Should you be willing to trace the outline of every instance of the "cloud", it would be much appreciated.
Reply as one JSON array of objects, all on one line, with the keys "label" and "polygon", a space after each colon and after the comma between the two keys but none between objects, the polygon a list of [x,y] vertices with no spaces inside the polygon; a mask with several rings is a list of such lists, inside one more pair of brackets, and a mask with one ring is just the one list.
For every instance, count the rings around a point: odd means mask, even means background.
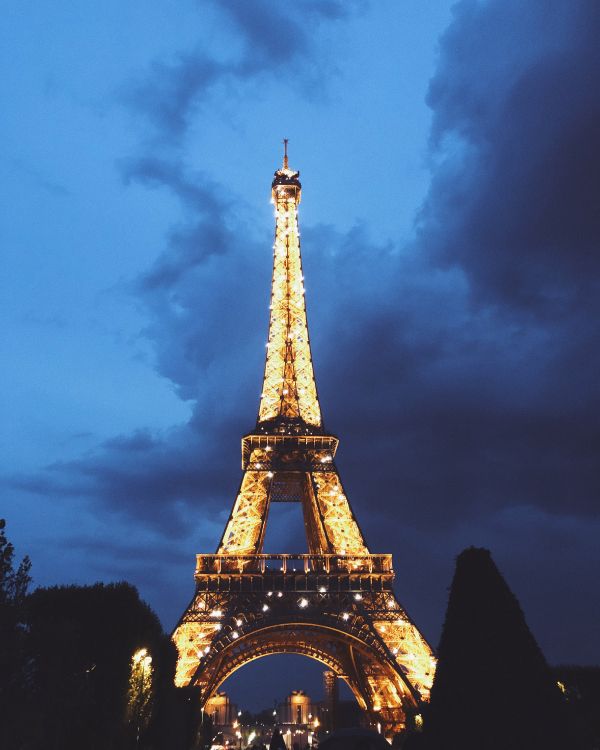
[{"label": "cloud", "polygon": [[[225,418],[235,413],[236,402],[231,393],[247,392],[245,384],[231,382],[240,363],[248,357],[259,362],[266,323],[269,272],[268,261],[261,267],[256,258],[268,258],[270,242],[267,231],[258,245],[251,231],[233,211],[240,211],[241,200],[233,202],[221,199],[221,189],[208,183],[202,175],[188,175],[181,165],[161,164],[151,172],[152,182],[175,194],[181,202],[186,215],[182,223],[171,230],[166,249],[147,272],[142,274],[134,285],[134,292],[147,312],[149,322],[144,332],[154,346],[158,371],[173,382],[182,398],[201,401],[198,413],[212,413],[218,422],[217,408]],[[148,184],[150,172],[148,162],[136,165],[136,176]],[[216,396],[227,383],[223,397]]]},{"label": "cloud", "polygon": [[510,2],[460,3],[454,9],[454,20],[441,41],[440,66],[430,85],[428,99],[433,111],[432,142],[441,163],[421,216],[422,242],[435,262],[460,266],[467,273],[476,299],[489,301],[491,294],[500,303],[556,318],[572,313],[582,295],[587,303],[598,294],[600,227],[597,181],[600,165],[600,54],[597,43],[600,26],[600,8],[593,0],[549,7],[543,2],[524,3]]},{"label": "cloud", "polygon": [[181,208],[181,220],[168,231],[165,250],[129,287],[146,312],[149,323],[142,333],[154,344],[157,371],[172,381],[180,397],[194,403],[191,421],[159,435],[140,430],[131,435],[118,436],[79,457],[54,463],[32,476],[14,476],[10,482],[15,488],[55,499],[86,498],[96,513],[112,512],[174,538],[184,534],[193,512],[197,521],[228,507],[237,483],[235,468],[239,463],[239,435],[253,426],[259,383],[240,383],[241,362],[256,360],[256,372],[261,369],[267,310],[269,268],[255,262],[271,244],[266,231],[259,246],[239,214],[240,200],[233,211],[228,188],[212,182],[204,173],[188,171],[176,153],[191,121],[219,84],[250,81],[259,77],[275,79],[294,69],[295,81],[323,72],[324,46],[317,43],[318,26],[343,19],[363,3],[315,0],[281,10],[269,3],[257,2],[249,13],[247,2],[213,3],[215,10],[230,22],[231,54],[216,58],[204,46],[177,53],[169,60],[155,60],[148,74],[122,92],[122,101],[135,115],[144,115],[153,127],[153,136],[140,141],[137,155],[119,160],[118,168],[125,185],[134,183],[173,195]]},{"label": "cloud", "polygon": [[[598,151],[598,139],[576,143],[566,135],[584,131],[585,114],[594,122],[593,91],[582,72],[595,54],[590,47],[593,6],[581,3],[579,15],[546,14],[543,5],[460,3],[442,40],[439,68],[430,85],[429,102],[434,111],[432,145],[436,152],[431,189],[419,218],[419,234],[414,247],[374,246],[364,226],[340,234],[327,226],[305,227],[303,234],[309,305],[327,299],[330,312],[322,314],[313,341],[326,421],[346,436],[339,458],[360,504],[377,502],[385,513],[401,507],[409,521],[450,525],[465,516],[526,504],[584,515],[593,513],[598,486],[594,457],[600,438],[592,413],[597,413],[600,393],[590,363],[597,362],[597,302],[588,292],[599,279],[585,250],[596,238],[588,182],[572,174],[570,193],[579,195],[579,234],[571,233],[572,214],[553,205],[565,191],[563,170],[541,168],[557,147],[561,162],[580,165]],[[196,403],[191,423],[134,452],[125,439],[102,446],[102,457],[52,467],[52,473],[78,471],[138,515],[145,496],[161,507],[207,497],[210,485],[220,498],[226,492],[222,446],[251,426],[262,364],[268,267],[264,251],[269,235],[251,236],[241,214],[234,215],[221,187],[200,174],[189,174],[179,161],[147,156],[122,162],[123,179],[170,191],[181,203],[184,220],[169,235],[167,249],[135,285],[150,320],[145,332],[155,348],[157,370],[175,384],[181,396]],[[559,114],[551,83],[557,80],[564,90],[571,88],[568,108]],[[513,26],[524,36],[536,26],[544,30],[533,45],[513,44]],[[362,469],[366,433],[368,462],[379,462],[375,475]],[[236,24],[246,24],[245,5],[231,5]],[[551,232],[540,219],[540,206],[548,204]],[[255,383],[241,382],[239,372],[257,372]],[[250,41],[264,30],[249,25],[244,32]],[[162,518],[144,501],[147,515],[154,523]],[[208,469],[192,468],[194,450]],[[586,85],[568,87],[569,75]],[[312,259],[311,248],[320,247],[318,264]],[[480,65],[486,79],[471,74]]]},{"label": "cloud", "polygon": [[396,586],[400,599],[408,608],[411,614],[436,646],[456,556],[469,545],[483,546],[491,550],[493,558],[522,605],[527,621],[551,664],[573,662],[592,664],[598,659],[593,627],[600,614],[600,599],[597,595],[596,571],[598,564],[597,536],[600,529],[600,519],[582,519],[565,513],[559,517],[527,505],[498,510],[478,519],[467,518],[450,529],[423,528],[404,521],[393,524],[388,521],[380,524],[379,537],[386,549],[395,549]]},{"label": "cloud", "polygon": [[[399,498],[414,498],[402,511],[425,522],[447,524],[465,515],[529,503],[556,513],[594,515],[600,480],[594,457],[600,442],[597,420],[600,392],[598,385],[600,325],[598,252],[600,236],[597,181],[600,165],[600,60],[596,41],[600,24],[599,6],[590,2],[549,10],[546,3],[462,3],[455,7],[453,21],[442,38],[439,64],[427,97],[433,111],[431,188],[420,215],[416,251],[429,281],[429,295],[416,302],[409,289],[422,289],[415,272],[406,271],[392,282],[398,294],[394,315],[381,316],[372,308],[371,323],[360,328],[363,341],[347,340],[341,349],[361,354],[346,364],[356,384],[353,402],[361,414],[348,425],[357,439],[364,423],[393,439],[398,451],[394,466],[384,465],[371,489],[358,475],[355,481],[362,494],[380,496],[393,487]],[[375,393],[389,393],[384,414],[365,407],[369,381]],[[436,289],[435,278],[451,280],[454,271],[455,288]],[[368,370],[357,359],[378,363]]]},{"label": "cloud", "polygon": [[180,161],[148,156],[122,160],[120,166],[123,179],[126,184],[136,182],[152,189],[165,188],[176,197],[184,210],[185,218],[181,225],[172,228],[168,238],[168,248],[157,260],[152,268],[139,281],[141,288],[148,291],[155,289],[172,287],[181,277],[213,254],[222,254],[233,245],[231,233],[227,228],[227,203],[220,186],[215,184],[202,174],[188,175]]},{"label": "cloud", "polygon": [[123,95],[123,99],[128,105],[147,117],[155,127],[159,136],[173,138],[181,136],[187,128],[192,112],[197,105],[201,95],[207,95],[216,83],[232,72],[231,65],[216,62],[201,51],[190,53],[181,53],[171,62],[156,61],[152,64],[150,75],[135,85],[127,88]]},{"label": "cloud", "polygon": [[[535,580],[539,586],[559,543],[571,549],[563,566],[571,577],[579,564],[595,569],[600,561],[586,529],[597,520],[600,385],[597,176],[600,172],[598,28],[600,5],[583,2],[549,8],[547,2],[458,2],[451,24],[441,40],[439,62],[427,97],[433,113],[430,190],[418,217],[418,234],[412,246],[375,243],[364,225],[340,232],[329,226],[303,226],[303,251],[314,358],[326,424],[342,437],[338,461],[356,514],[377,551],[407,549],[420,586],[433,579],[439,591],[450,579],[449,565],[462,544],[487,544],[505,562],[517,544],[519,563],[527,563],[529,532],[535,541]],[[239,436],[252,427],[258,402],[267,320],[270,231],[253,231],[241,199],[232,210],[223,187],[187,170],[176,157],[148,153],[122,162],[123,179],[168,192],[179,200],[182,219],[168,235],[165,251],[131,288],[149,318],[144,334],[154,347],[156,367],[194,407],[191,422],[159,435],[141,432],[114,438],[92,452],[17,481],[33,492],[85,496],[101,514],[108,509],[172,539],[183,536],[191,523],[210,523],[216,541],[239,481]],[[239,60],[215,63],[198,56],[183,56],[160,71],[143,99],[156,126],[175,144],[204,96],[223,76],[266,74],[281,49],[241,2],[222,6],[243,41]],[[303,59],[312,43],[302,31],[294,5],[285,30],[290,61]],[[312,3],[307,6],[323,20],[343,16],[341,3]],[[547,591],[533,607],[535,619],[552,604]],[[553,569],[558,589],[567,591],[567,574]],[[579,581],[588,596],[596,583],[584,576]],[[554,654],[568,653],[568,646],[553,643]]]},{"label": "cloud", "polygon": [[[387,513],[423,527],[449,527],[467,517],[478,517],[504,507],[532,504],[558,514],[565,511],[586,516],[595,514],[598,478],[594,457],[599,435],[594,417],[598,389],[570,393],[570,355],[562,327],[558,331],[528,318],[518,319],[495,306],[474,308],[463,275],[453,270],[437,271],[422,263],[418,252],[401,257],[393,252],[374,251],[360,238],[358,249],[349,238],[339,238],[332,259],[320,257],[318,299],[334,300],[335,315],[318,337],[321,356],[315,356],[326,423],[343,437],[338,459],[360,518],[380,509],[371,525],[375,535]],[[371,276],[375,290],[362,282]],[[354,292],[339,292],[354,283]],[[311,271],[307,261],[306,274],[310,286]],[[305,246],[312,232],[304,232]]]},{"label": "cloud", "polygon": [[141,527],[154,529],[167,538],[180,538],[188,533],[192,519],[199,526],[208,523],[207,513],[214,514],[222,510],[223,523],[229,511],[224,509],[223,494],[235,491],[229,480],[231,469],[239,460],[234,450],[219,450],[226,441],[220,439],[220,431],[227,429],[225,420],[212,434],[195,432],[193,423],[175,428],[163,434],[154,434],[144,431],[111,439],[78,458],[53,463],[34,475],[14,475],[9,482],[11,488],[42,496],[50,502],[86,499],[91,511],[103,519],[107,511],[127,522],[133,520]]},{"label": "cloud", "polygon": [[300,4],[288,4],[283,8],[265,0],[256,0],[250,4],[244,0],[234,0],[224,3],[213,0],[212,7],[231,26],[230,43],[223,44],[218,56],[207,51],[207,44],[199,44],[195,49],[178,53],[170,60],[155,60],[151,66],[150,74],[124,89],[121,99],[128,107],[145,116],[155,129],[157,138],[164,143],[175,144],[184,136],[193,118],[217,86],[247,82],[263,77],[274,79],[292,71],[296,85],[303,80],[310,80],[313,89],[320,86],[326,64],[326,46],[316,44],[321,28],[346,18],[367,4],[362,0],[308,0]]}]

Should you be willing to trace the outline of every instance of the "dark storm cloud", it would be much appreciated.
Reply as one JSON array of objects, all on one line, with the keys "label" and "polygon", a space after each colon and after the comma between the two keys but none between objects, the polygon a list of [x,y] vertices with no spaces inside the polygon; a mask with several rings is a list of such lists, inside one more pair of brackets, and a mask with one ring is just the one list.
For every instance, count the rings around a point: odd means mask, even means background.
[{"label": "dark storm cloud", "polygon": [[146,290],[171,287],[185,274],[212,255],[226,252],[232,245],[232,236],[228,229],[227,202],[221,195],[221,188],[202,174],[188,175],[180,162],[148,156],[140,158],[123,160],[120,166],[125,183],[137,182],[150,188],[163,188],[175,195],[184,210],[185,217],[181,225],[172,228],[168,238],[168,248],[156,261],[153,268],[140,279],[139,284]]},{"label": "dark storm cloud", "polygon": [[[443,295],[418,307],[407,321],[405,299],[399,298],[395,326],[375,317],[364,361],[379,361],[386,372],[397,374],[387,382],[392,401],[378,422],[383,435],[398,430],[400,488],[419,503],[411,512],[440,522],[504,505],[534,504],[556,513],[596,514],[600,484],[596,455],[600,444],[599,414],[600,328],[599,282],[600,64],[597,41],[600,28],[600,5],[591,2],[549,6],[545,3],[468,3],[456,5],[453,22],[442,39],[439,68],[430,86],[429,101],[434,113],[432,138],[436,163],[430,192],[420,216],[417,248],[433,279],[436,266],[453,269],[468,282],[463,309],[446,309]],[[381,491],[398,485],[390,466],[377,480]],[[439,325],[431,329],[430,316],[438,314]],[[357,362],[348,365],[356,378]]]},{"label": "dark storm cloud", "polygon": [[198,523],[197,507],[211,509],[213,513],[223,508],[223,494],[236,491],[229,479],[232,466],[239,462],[237,440],[229,447],[220,432],[240,428],[224,420],[209,436],[197,433],[193,418],[189,424],[162,434],[153,435],[146,431],[139,431],[131,435],[114,437],[80,458],[51,464],[34,476],[14,476],[10,484],[14,488],[45,496],[52,502],[70,497],[90,499],[94,511],[102,515],[106,510],[158,530],[164,537],[184,536],[192,518]]},{"label": "dark storm cloud", "polygon": [[122,98],[126,103],[145,115],[156,127],[158,134],[170,140],[181,135],[186,129],[193,110],[197,106],[202,95],[207,95],[215,84],[232,72],[231,65],[216,62],[201,51],[193,53],[179,54],[175,60],[170,62],[156,61],[151,66],[150,74],[135,86],[130,86]]},{"label": "dark storm cloud", "polygon": [[[126,99],[131,107],[148,115],[162,140],[161,148],[141,146],[142,155],[121,160],[119,168],[123,181],[165,191],[177,199],[182,209],[181,222],[170,229],[165,250],[132,287],[146,310],[149,322],[143,334],[154,344],[157,370],[174,383],[180,396],[195,403],[191,422],[159,436],[140,431],[130,436],[118,436],[78,459],[53,464],[34,477],[14,477],[17,488],[53,497],[86,497],[101,512],[107,508],[171,536],[183,534],[193,507],[211,511],[228,507],[238,482],[235,467],[239,465],[239,435],[250,428],[254,420],[260,382],[240,383],[240,364],[249,360],[261,369],[268,296],[268,261],[262,268],[255,261],[269,245],[267,232],[258,248],[238,215],[234,216],[221,188],[201,173],[190,174],[168,148],[177,144],[197,106],[209,96],[213,86],[228,78],[241,81],[260,74],[277,76],[301,60],[307,75],[320,53],[313,44],[316,27],[321,21],[337,21],[358,4],[323,1],[288,7],[284,13],[267,3],[254,4],[251,12],[244,1],[217,5],[230,20],[244,48],[238,60],[217,63],[202,51],[182,53],[171,62],[155,61],[146,81],[129,90]],[[307,31],[307,17],[312,25],[311,35]]]},{"label": "dark storm cloud", "polygon": [[[552,571],[554,585],[585,624],[585,597],[576,600],[569,583],[576,574],[582,591],[594,592],[593,572],[600,561],[589,529],[597,529],[600,443],[598,205],[600,81],[597,49],[599,4],[501,1],[459,3],[441,43],[439,63],[427,97],[433,112],[431,188],[418,219],[418,234],[413,246],[375,245],[364,226],[340,233],[327,226],[303,226],[303,250],[314,357],[326,424],[342,437],[339,464],[357,515],[377,550],[400,552],[400,564],[410,571],[409,601],[434,580],[437,590],[422,607],[426,623],[441,617],[440,604],[454,554],[469,543],[489,545],[527,597],[548,586],[545,570]],[[254,423],[263,363],[269,276],[269,233],[253,236],[242,213],[232,214],[219,186],[185,170],[180,163],[152,156],[123,162],[123,177],[176,195],[182,209],[182,223],[172,229],[165,251],[135,285],[135,293],[149,316],[145,333],[156,353],[156,367],[195,408],[190,423],[158,436],[141,433],[116,438],[90,454],[20,481],[33,491],[87,495],[101,511],[109,507],[167,535],[181,535],[191,512],[215,518],[215,544],[221,528],[215,509],[228,513],[239,478],[239,436]],[[175,141],[201,93],[221,72],[192,75],[187,67],[169,69],[159,80],[155,114]],[[248,4],[234,2],[227,11],[261,61],[277,54],[267,30],[246,17]],[[340,3],[317,3],[318,14],[336,16]],[[302,55],[308,41],[298,35],[290,54]],[[565,549],[563,567],[557,567],[556,547]],[[570,653],[567,646],[552,642],[554,653]]]},{"label": "dark storm cloud", "polygon": [[522,2],[460,3],[455,9],[455,20],[441,41],[441,65],[430,85],[428,100],[434,114],[432,141],[437,148],[454,143],[454,150],[447,148],[422,215],[422,243],[435,261],[459,266],[467,272],[476,298],[488,301],[492,294],[499,302],[557,318],[574,310],[597,295],[600,275],[600,190],[598,178],[600,171],[600,5],[592,0],[569,3]]},{"label": "dark storm cloud", "polygon": [[173,145],[185,132],[193,116],[217,85],[224,83],[248,81],[262,75],[272,77],[293,70],[297,78],[308,78],[313,85],[318,85],[323,75],[324,58],[322,50],[318,53],[315,47],[315,39],[321,24],[337,22],[367,3],[356,0],[313,0],[280,6],[266,0],[259,0],[249,3],[245,0],[232,0],[224,3],[214,0],[211,4],[232,26],[234,49],[240,42],[242,50],[230,59],[217,60],[201,48],[179,54],[169,61],[156,61],[151,65],[150,75],[127,89],[122,100],[153,122],[159,137],[167,145]]},{"label": "dark storm cloud", "polygon": [[[557,353],[564,350],[564,329],[554,331],[528,320],[508,319],[499,308],[473,308],[460,275],[419,265],[414,258],[382,253],[376,256],[377,280],[350,296],[336,300],[336,319],[314,337],[320,348],[315,355],[326,422],[344,438],[338,458],[358,510],[379,508],[383,514],[400,512],[404,521],[425,526],[448,526],[469,515],[479,516],[507,506],[538,505],[555,513],[595,514],[599,475],[595,458],[600,436],[595,418],[598,393],[568,393],[573,376]],[[314,294],[320,300],[370,274],[366,245],[356,248],[348,237],[340,242],[335,255],[353,259],[348,263],[318,261],[323,286]],[[310,257],[306,263],[306,279],[311,279]],[[304,232],[305,248],[313,232]],[[376,529],[382,518],[376,516],[372,527]]]},{"label": "dark storm cloud", "polygon": [[[166,250],[159,257],[151,269],[137,280],[134,291],[149,313],[149,323],[144,333],[154,344],[159,371],[173,382],[184,399],[205,399],[197,412],[219,421],[219,409],[224,418],[233,413],[232,389],[237,393],[245,384],[233,384],[219,397],[220,382],[230,383],[237,366],[235,359],[254,358],[261,350],[262,336],[259,332],[264,326],[268,291],[268,267],[256,264],[269,242],[267,233],[259,246],[232,210],[232,203],[221,198],[221,189],[207,182],[203,175],[188,175],[180,164],[146,159],[129,163],[127,177],[169,192],[178,198],[184,210],[184,217],[180,225],[171,229]],[[263,294],[255,294],[260,287]]]},{"label": "dark storm cloud", "polygon": [[[312,336],[326,420],[346,437],[340,457],[360,503],[377,502],[384,512],[403,503],[405,516],[414,522],[447,524],[505,506],[538,505],[555,513],[593,514],[599,486],[595,457],[599,446],[597,366],[598,305],[589,289],[598,282],[596,253],[590,252],[598,224],[589,169],[598,152],[598,140],[573,137],[588,132],[598,112],[593,25],[599,16],[594,5],[579,4],[577,13],[546,12],[546,4],[464,3],[456,7],[453,22],[442,40],[439,68],[430,86],[429,100],[434,112],[432,143],[439,163],[420,219],[416,247],[401,251],[391,246],[374,247],[360,226],[341,236],[329,227],[304,228],[304,245],[309,305],[329,301]],[[257,264],[268,239],[239,243],[244,227],[241,218],[232,216],[218,186],[185,171],[180,163],[147,156],[122,163],[124,178],[169,191],[181,202],[185,220],[170,233],[169,246],[136,287],[151,320],[145,332],[155,348],[158,371],[175,383],[181,396],[198,402],[191,425],[135,452],[125,441],[104,446],[102,454],[61,468],[81,473],[135,513],[170,503],[226,492],[226,463],[218,460],[220,447],[250,425],[257,400],[266,316],[260,304],[267,296],[269,263]],[[359,471],[365,432],[369,433],[369,460],[379,462],[376,476]],[[241,371],[257,373],[256,383],[238,382]],[[210,431],[214,454],[201,446],[204,431]],[[238,4],[230,10],[241,25],[247,11]],[[263,31],[247,27],[248,39]],[[550,231],[541,218],[545,205]],[[566,164],[573,169],[565,186]]]}]

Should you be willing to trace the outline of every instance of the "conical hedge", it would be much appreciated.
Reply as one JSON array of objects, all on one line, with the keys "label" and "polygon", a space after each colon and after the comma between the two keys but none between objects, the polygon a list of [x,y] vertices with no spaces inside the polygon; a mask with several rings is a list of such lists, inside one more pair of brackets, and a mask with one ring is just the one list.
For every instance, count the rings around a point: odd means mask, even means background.
[{"label": "conical hedge", "polygon": [[[439,660],[429,706],[425,714],[424,745],[429,750],[573,750],[579,747],[569,727],[566,703],[526,622],[518,602],[495,565],[488,550],[469,548],[459,555],[451,588],[446,618],[439,647]],[[564,615],[557,600],[555,611],[547,613],[559,626]]]}]

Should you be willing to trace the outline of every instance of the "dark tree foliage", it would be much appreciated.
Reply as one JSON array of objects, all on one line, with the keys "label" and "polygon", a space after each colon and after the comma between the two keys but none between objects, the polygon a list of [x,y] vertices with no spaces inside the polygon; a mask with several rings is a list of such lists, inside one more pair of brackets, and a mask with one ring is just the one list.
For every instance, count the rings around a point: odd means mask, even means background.
[{"label": "dark tree foliage", "polygon": [[[153,658],[153,711],[160,715],[162,695],[159,688],[172,680],[174,657],[156,615],[139,597],[135,588],[126,583],[104,585],[99,583],[92,586],[68,586],[39,589],[29,596],[26,605],[29,657],[32,671],[29,716],[28,736],[22,747],[49,750],[78,750],[83,747],[89,750],[106,750],[130,747],[136,743],[136,728],[126,718],[127,698],[132,657],[139,648],[146,648]],[[140,747],[148,746],[159,727],[151,723],[141,738]]]},{"label": "dark tree foliage", "polygon": [[6,539],[4,519],[0,519],[0,747],[15,747],[22,732],[22,725],[24,718],[21,713],[27,690],[27,662],[25,650],[26,635],[23,622],[24,618],[24,602],[31,579],[29,574],[31,565],[27,557],[15,568],[13,545]]},{"label": "dark tree foliage", "polygon": [[271,750],[287,750],[284,740],[278,728],[274,728],[269,746]]},{"label": "dark tree foliage", "polygon": [[[30,563],[27,557],[15,568],[14,547],[6,538],[4,520],[0,519],[0,748],[15,750],[127,750],[134,747],[144,750],[186,750],[203,747],[213,734],[209,719],[202,724],[198,692],[195,688],[177,689],[173,683],[177,654],[172,641],[165,635],[155,614],[139,597],[136,589],[127,583],[41,588],[28,595]],[[152,657],[149,678],[140,682],[132,679],[132,657],[142,647]],[[149,706],[142,723],[141,712],[131,711],[131,686],[147,689],[148,703],[133,704]]]},{"label": "dark tree foliage", "polygon": [[469,548],[459,555],[449,597],[449,602],[439,648],[439,661],[425,722],[423,745],[429,750],[574,750],[579,747],[570,724],[567,704],[526,623],[518,602],[496,567],[488,550]]},{"label": "dark tree foliage", "polygon": [[360,727],[364,715],[358,704],[355,700],[339,700],[337,707],[337,724],[338,728],[356,728]]},{"label": "dark tree foliage", "polygon": [[174,688],[173,678],[176,655],[174,644],[169,640],[164,647],[171,652],[167,661],[173,665],[172,669],[163,670],[163,684],[158,686],[158,694],[161,698],[154,705],[151,721],[145,739],[146,746],[160,750],[186,750],[209,747],[214,733],[211,718],[201,712],[200,691],[197,687]]},{"label": "dark tree foliage", "polygon": [[276,717],[273,716],[273,708],[265,708],[260,711],[252,715],[252,722],[258,724],[263,724],[267,726],[271,726],[277,723]]},{"label": "dark tree foliage", "polygon": [[243,710],[239,718],[240,724],[245,726],[249,726],[255,722],[255,716],[251,712],[247,710]]}]

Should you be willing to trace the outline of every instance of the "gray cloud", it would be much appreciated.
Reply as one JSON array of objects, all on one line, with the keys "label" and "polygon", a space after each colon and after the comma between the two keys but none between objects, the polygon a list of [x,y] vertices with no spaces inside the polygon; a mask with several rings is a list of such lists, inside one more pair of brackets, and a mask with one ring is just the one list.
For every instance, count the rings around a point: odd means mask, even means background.
[{"label": "gray cloud", "polygon": [[[519,564],[526,565],[528,538],[535,538],[535,558],[528,571],[534,620],[555,600],[547,592],[536,602],[531,588],[547,589],[547,568],[562,592],[579,568],[595,569],[600,561],[585,531],[597,521],[599,425],[598,191],[600,86],[597,48],[599,5],[583,1],[550,10],[545,2],[460,2],[441,44],[440,60],[428,94],[433,113],[431,189],[418,218],[418,236],[412,247],[376,246],[363,226],[342,234],[327,226],[303,227],[303,250],[317,375],[327,424],[343,438],[339,456],[341,470],[358,517],[380,552],[390,547],[408,567],[408,602],[417,601],[424,585],[433,585],[438,594],[422,610],[427,628],[434,632],[453,555],[469,543],[488,545],[507,564],[515,548]],[[269,274],[269,232],[252,235],[241,214],[232,214],[219,186],[186,171],[178,161],[153,156],[123,162],[123,178],[171,192],[181,202],[183,222],[172,230],[165,251],[135,285],[135,293],[149,316],[145,333],[156,351],[156,366],[195,407],[190,423],[158,436],[142,432],[115,438],[87,455],[18,481],[30,491],[88,496],[102,512],[107,508],[172,537],[183,534],[193,511],[198,521],[231,506],[239,477],[239,437],[254,421],[263,363]],[[203,93],[228,71],[182,59],[159,75],[152,118],[176,142]],[[280,52],[271,44],[268,29],[246,18],[247,4],[233,3],[226,12],[255,49],[254,71]],[[578,582],[585,593],[575,606],[584,620],[584,603],[598,583],[582,574]],[[340,3],[310,3],[322,19],[342,15]],[[308,39],[301,34],[289,42],[291,58],[307,53]],[[556,544],[568,545],[563,572],[553,568]],[[567,645],[548,639],[553,654],[569,653]]]},{"label": "gray cloud", "polygon": [[153,61],[149,75],[122,91],[122,99],[127,106],[144,115],[155,128],[158,139],[165,145],[175,145],[185,133],[192,119],[218,85],[245,82],[261,77],[276,78],[284,73],[294,72],[296,85],[303,80],[310,80],[313,90],[320,85],[326,63],[326,47],[315,44],[321,26],[342,20],[366,5],[365,0],[308,0],[304,2],[279,6],[265,0],[255,0],[251,3],[241,0],[231,0],[225,3],[213,0],[212,5],[232,26],[232,50],[241,45],[241,51],[225,61],[216,60],[201,47],[178,54],[169,61]]},{"label": "gray cloud", "polygon": [[578,308],[598,295],[600,226],[598,179],[600,164],[600,54],[597,41],[600,30],[600,9],[597,3],[584,0],[569,4],[523,3],[511,2],[461,3],[455,7],[455,19],[441,41],[441,64],[430,86],[428,101],[434,112],[433,143],[441,152],[442,165],[434,174],[434,182],[422,214],[422,243],[435,262],[459,265],[468,274],[474,296],[490,302],[490,295],[509,305],[558,318]]},{"label": "gray cloud", "polygon": [[234,243],[228,227],[227,202],[221,194],[221,188],[202,174],[188,175],[181,162],[147,156],[139,158],[130,158],[121,162],[121,172],[125,183],[136,182],[152,189],[161,188],[168,190],[180,201],[186,217],[180,226],[173,227],[168,238],[168,249],[160,255],[152,268],[139,281],[140,288],[148,290],[173,287],[181,277],[212,255],[226,252]]}]

